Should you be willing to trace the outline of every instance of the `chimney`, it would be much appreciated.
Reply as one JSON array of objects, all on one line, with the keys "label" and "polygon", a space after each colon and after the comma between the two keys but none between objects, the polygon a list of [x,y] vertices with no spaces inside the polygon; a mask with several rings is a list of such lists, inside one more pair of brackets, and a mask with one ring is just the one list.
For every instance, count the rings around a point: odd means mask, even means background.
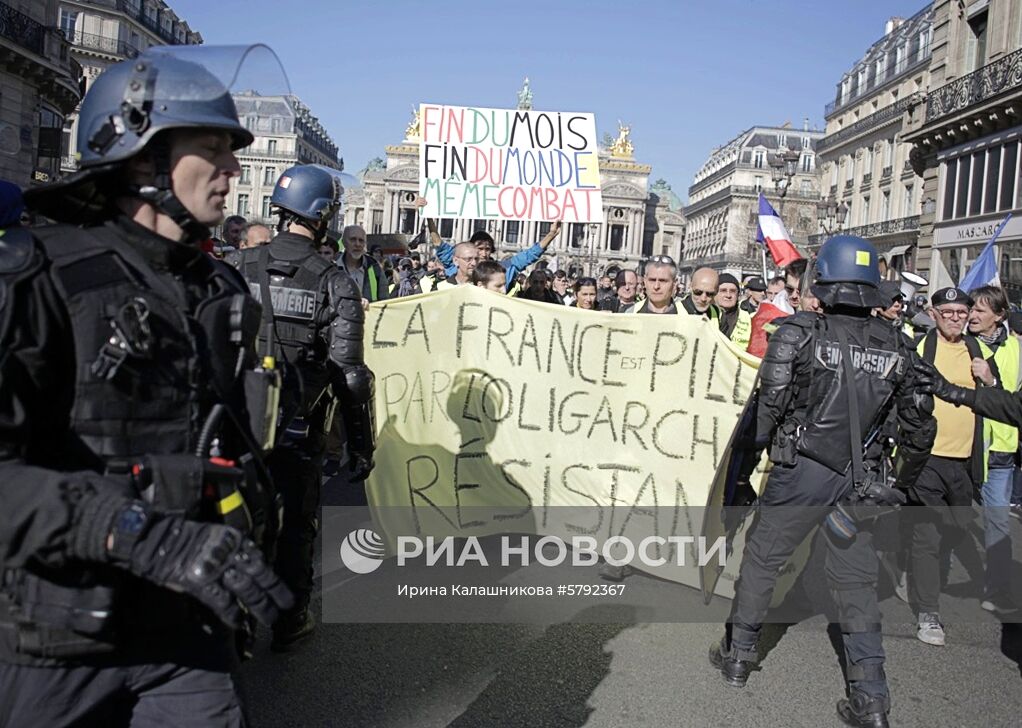
[{"label": "chimney", "polygon": [[803,118],[803,131],[809,131],[809,120],[807,116]]},{"label": "chimney", "polygon": [[889,19],[886,23],[885,28],[885,36],[890,34],[894,30],[901,26],[904,22],[904,18],[895,16]]}]

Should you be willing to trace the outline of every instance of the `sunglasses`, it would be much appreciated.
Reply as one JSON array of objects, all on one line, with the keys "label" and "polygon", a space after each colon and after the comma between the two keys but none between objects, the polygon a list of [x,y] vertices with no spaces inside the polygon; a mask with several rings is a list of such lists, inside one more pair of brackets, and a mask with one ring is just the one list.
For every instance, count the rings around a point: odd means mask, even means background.
[{"label": "sunglasses", "polygon": [[704,291],[696,289],[692,289],[692,295],[695,297],[701,297],[705,296],[710,297],[717,295],[717,291]]},{"label": "sunglasses", "polygon": [[669,265],[674,266],[675,264],[674,260],[669,256],[661,255],[656,256],[651,256],[647,261],[655,264],[665,264]]}]

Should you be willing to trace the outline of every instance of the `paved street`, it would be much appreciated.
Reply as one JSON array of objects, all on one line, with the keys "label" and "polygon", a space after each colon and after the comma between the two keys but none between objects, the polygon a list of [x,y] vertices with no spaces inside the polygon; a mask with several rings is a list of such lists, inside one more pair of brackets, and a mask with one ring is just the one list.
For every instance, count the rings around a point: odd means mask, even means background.
[{"label": "paved street", "polygon": [[[820,726],[839,725],[833,706],[844,690],[839,661],[822,616],[813,617],[785,631],[769,626],[766,657],[745,690],[729,689],[707,665],[706,648],[721,634],[719,624],[637,624],[622,601],[622,624],[492,625],[395,624],[391,625],[323,624],[301,650],[282,656],[271,653],[264,635],[255,660],[242,667],[241,684],[253,726],[418,726]],[[894,701],[894,726],[1018,726],[1022,712],[1022,626],[1003,625],[985,612],[963,624],[949,619],[947,647],[930,647],[916,640],[908,607],[892,595],[889,582],[882,587],[888,669]],[[664,591],[664,598],[699,604],[694,590],[641,576],[632,576],[628,588]],[[965,606],[966,574],[956,561],[942,604],[948,615]],[[327,590],[344,579],[360,579],[344,571],[326,576]],[[1018,545],[1022,531],[1015,522]]]}]

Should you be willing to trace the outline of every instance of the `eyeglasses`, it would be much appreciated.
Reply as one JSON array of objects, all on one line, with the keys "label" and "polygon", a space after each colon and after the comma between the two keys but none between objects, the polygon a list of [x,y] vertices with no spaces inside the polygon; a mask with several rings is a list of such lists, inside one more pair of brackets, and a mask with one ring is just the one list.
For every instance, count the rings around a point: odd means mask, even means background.
[{"label": "eyeglasses", "polygon": [[660,264],[664,264],[674,266],[675,264],[674,260],[670,256],[662,255],[658,255],[656,256],[651,256],[648,260],[649,263]]},{"label": "eyeglasses", "polygon": [[717,295],[717,291],[704,291],[696,289],[693,289],[692,292],[693,297],[712,297]]},{"label": "eyeglasses", "polygon": [[941,309],[935,309],[944,319],[961,318],[966,318],[969,314],[969,310],[951,309]]}]

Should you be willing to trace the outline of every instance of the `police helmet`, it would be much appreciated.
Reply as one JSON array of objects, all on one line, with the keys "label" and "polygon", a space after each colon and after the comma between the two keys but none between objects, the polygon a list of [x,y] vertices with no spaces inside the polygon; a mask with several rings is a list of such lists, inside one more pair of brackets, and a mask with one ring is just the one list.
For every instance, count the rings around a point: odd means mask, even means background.
[{"label": "police helmet", "polygon": [[271,197],[271,205],[281,210],[304,220],[318,223],[326,221],[333,217],[339,207],[343,188],[337,175],[318,165],[297,165],[286,170],[277,181]]},{"label": "police helmet", "polygon": [[874,246],[868,241],[860,237],[845,235],[839,235],[827,240],[820,249],[815,261],[816,283],[824,284],[839,283],[855,283],[878,288],[881,279],[878,264],[878,255]]},{"label": "police helmet", "polygon": [[252,144],[253,135],[240,124],[233,98],[221,80],[199,63],[153,49],[133,59],[112,65],[95,80],[82,103],[79,115],[78,151],[82,170],[122,162],[139,153],[158,133],[172,129],[195,128],[225,130],[231,134],[233,150]]}]

